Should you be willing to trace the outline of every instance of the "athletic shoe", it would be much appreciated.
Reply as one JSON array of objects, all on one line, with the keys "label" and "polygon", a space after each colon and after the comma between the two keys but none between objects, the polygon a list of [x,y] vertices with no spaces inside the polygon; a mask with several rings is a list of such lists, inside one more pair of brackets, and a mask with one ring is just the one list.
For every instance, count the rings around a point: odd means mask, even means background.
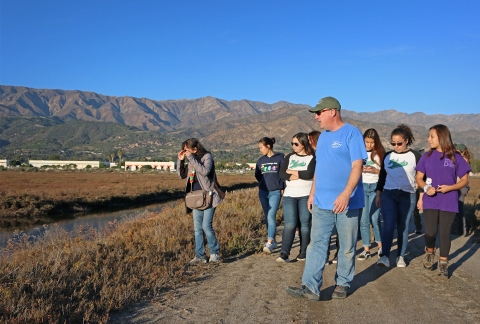
[{"label": "athletic shoe", "polygon": [[431,269],[433,265],[435,262],[435,251],[431,252],[430,252],[426,250],[425,249],[425,253],[423,261],[423,266],[428,269]]},{"label": "athletic shoe", "polygon": [[363,261],[371,257],[371,255],[369,251],[364,250],[357,258],[357,260]]},{"label": "athletic shoe", "polygon": [[305,261],[306,259],[306,253],[298,253],[300,254],[296,257],[297,261]]},{"label": "athletic shoe", "polygon": [[381,246],[378,250],[378,253],[377,254],[379,259],[383,256],[382,252],[382,248]]},{"label": "athletic shoe", "polygon": [[209,262],[215,262],[215,263],[220,261],[220,255],[218,254],[211,254],[209,260]]},{"label": "athletic shoe", "polygon": [[283,263],[290,262],[289,258],[287,257],[289,256],[288,253],[282,251],[281,253],[280,251],[280,255],[276,260],[276,262],[280,262]]},{"label": "athletic shoe", "polygon": [[308,299],[312,301],[319,301],[321,297],[315,294],[306,286],[302,284],[297,287],[287,287],[286,290],[287,294],[288,294],[294,297],[300,298],[304,298]]},{"label": "athletic shoe", "polygon": [[405,268],[407,266],[405,262],[403,257],[402,256],[398,256],[396,259],[396,261],[397,267],[401,268]]},{"label": "athletic shoe", "polygon": [[276,247],[277,249],[277,243],[275,242],[266,242],[264,245],[263,251],[266,253],[271,253]]},{"label": "athletic shoe", "polygon": [[337,285],[333,293],[332,294],[332,298],[339,299],[343,299],[347,297],[348,293],[348,291],[349,287],[345,286],[343,286]]},{"label": "athletic shoe", "polygon": [[205,263],[208,261],[204,258],[200,258],[196,257],[190,261],[189,262],[190,265],[196,265],[201,263]]},{"label": "athletic shoe", "polygon": [[422,234],[422,230],[421,229],[417,229],[415,232],[415,234],[419,234],[418,235]]},{"label": "athletic shoe", "polygon": [[377,266],[384,267],[388,267],[386,268],[390,267],[389,258],[387,256],[383,255],[379,260],[377,263]]},{"label": "athletic shoe", "polygon": [[438,269],[439,273],[438,274],[439,276],[443,276],[448,279],[448,261],[443,260],[439,260],[438,265]]}]

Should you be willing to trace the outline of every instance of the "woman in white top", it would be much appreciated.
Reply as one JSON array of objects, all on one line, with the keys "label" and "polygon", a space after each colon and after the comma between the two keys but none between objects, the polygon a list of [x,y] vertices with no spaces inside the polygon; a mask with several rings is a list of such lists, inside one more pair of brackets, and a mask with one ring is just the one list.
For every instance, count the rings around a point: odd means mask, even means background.
[{"label": "woman in white top", "polygon": [[380,213],[380,209],[376,205],[375,201],[376,195],[376,188],[379,177],[382,162],[385,155],[385,150],[380,140],[378,133],[375,129],[371,128],[366,130],[363,135],[368,156],[363,167],[362,179],[364,192],[365,207],[363,208],[359,223],[361,237],[364,250],[357,258],[357,260],[365,260],[371,257],[370,250],[370,225],[372,225],[374,236],[379,249],[378,254],[380,256],[382,247],[381,238],[381,221],[379,217]]},{"label": "woman in white top", "polygon": [[299,133],[293,136],[291,144],[294,151],[285,157],[280,169],[280,177],[286,181],[286,187],[284,191],[283,201],[284,223],[284,227],[282,235],[282,246],[278,262],[289,262],[289,256],[295,234],[295,230],[297,226],[300,228],[300,253],[297,257],[297,260],[304,261],[306,257],[306,249],[310,241],[311,215],[308,209],[307,203],[311,188],[316,164],[315,161],[314,151],[309,142],[308,135],[304,133]]}]

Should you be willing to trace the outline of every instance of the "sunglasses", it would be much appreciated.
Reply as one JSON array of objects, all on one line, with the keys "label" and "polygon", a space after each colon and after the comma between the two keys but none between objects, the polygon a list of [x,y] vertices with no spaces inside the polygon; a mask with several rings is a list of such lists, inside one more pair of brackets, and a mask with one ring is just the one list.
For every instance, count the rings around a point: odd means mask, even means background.
[{"label": "sunglasses", "polygon": [[291,142],[291,145],[294,146],[298,146],[301,145],[297,142]]},{"label": "sunglasses", "polygon": [[323,112],[328,111],[333,109],[329,109],[327,108],[320,111],[317,111],[316,114],[318,116],[320,116]]},{"label": "sunglasses", "polygon": [[398,143],[394,142],[391,142],[390,145],[394,146],[392,147],[398,146],[402,146],[404,143],[404,141]]}]

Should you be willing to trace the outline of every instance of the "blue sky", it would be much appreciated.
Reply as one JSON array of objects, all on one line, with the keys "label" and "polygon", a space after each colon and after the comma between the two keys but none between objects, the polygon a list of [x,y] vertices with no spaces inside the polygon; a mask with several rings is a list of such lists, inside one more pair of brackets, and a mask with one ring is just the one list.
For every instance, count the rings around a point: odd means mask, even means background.
[{"label": "blue sky", "polygon": [[37,88],[92,91],[105,95],[143,97],[155,100],[190,99],[211,96],[227,100],[246,99],[272,103],[282,100],[313,105],[323,96],[337,96],[343,108],[360,112],[394,109],[409,113],[421,111],[429,114],[480,113],[480,1],[365,1],[244,1],[162,1],[146,0],[128,1],[0,0],[0,84]]}]

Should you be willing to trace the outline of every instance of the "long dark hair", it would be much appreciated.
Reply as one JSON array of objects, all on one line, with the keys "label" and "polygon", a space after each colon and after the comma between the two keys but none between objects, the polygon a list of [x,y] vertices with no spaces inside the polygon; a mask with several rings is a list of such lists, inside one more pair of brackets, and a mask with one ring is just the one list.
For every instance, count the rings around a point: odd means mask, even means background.
[{"label": "long dark hair", "polygon": [[[382,162],[383,164],[383,159],[385,155],[385,149],[380,140],[378,133],[374,128],[370,128],[365,131],[363,135],[363,138],[369,138],[374,140],[374,147],[371,153],[371,160],[376,164],[381,167]],[[379,163],[374,159],[375,155],[379,157],[380,163]]]},{"label": "long dark hair", "polygon": [[465,145],[465,149],[463,151],[457,148],[456,147],[457,152],[458,152],[462,155],[469,165],[471,164],[471,155],[467,147]]},{"label": "long dark hair", "polygon": [[400,124],[392,131],[391,136],[392,137],[396,135],[400,135],[401,136],[406,140],[407,140],[407,144],[405,145],[410,146],[415,140],[415,139],[411,130],[410,127],[404,124]]},{"label": "long dark hair", "polygon": [[[442,153],[441,160],[446,156],[455,164],[455,154],[454,154],[456,150],[452,140],[450,131],[449,131],[448,127],[442,124],[437,124],[429,128],[429,130],[435,129],[437,135]],[[436,149],[431,148],[429,154],[428,152],[428,157],[430,157]]]},{"label": "long dark hair", "polygon": [[182,143],[182,148],[183,150],[185,146],[190,149],[192,149],[196,148],[197,150],[198,151],[194,154],[196,155],[200,158],[202,158],[205,154],[210,153],[210,152],[206,150],[202,144],[200,143],[198,139],[194,138],[190,138]]},{"label": "long dark hair", "polygon": [[274,137],[270,138],[268,137],[264,137],[260,139],[258,143],[262,143],[264,146],[269,148],[269,149],[273,150],[273,146],[276,141]]},{"label": "long dark hair", "polygon": [[311,145],[313,149],[316,149],[316,144],[317,146],[318,139],[321,133],[319,131],[315,130],[308,133],[308,137],[311,142]]},{"label": "long dark hair", "polygon": [[311,145],[310,144],[308,137],[308,134],[302,132],[295,134],[291,139],[296,138],[299,142],[304,148],[306,154],[309,155],[313,155],[314,153],[314,151]]}]

